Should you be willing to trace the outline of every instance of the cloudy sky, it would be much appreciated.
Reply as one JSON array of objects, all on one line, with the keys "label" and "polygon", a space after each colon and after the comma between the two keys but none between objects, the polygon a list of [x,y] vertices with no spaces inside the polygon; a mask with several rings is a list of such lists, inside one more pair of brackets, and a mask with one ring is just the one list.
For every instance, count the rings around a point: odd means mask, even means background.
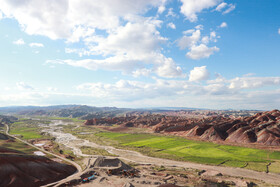
[{"label": "cloudy sky", "polygon": [[280,109],[280,0],[256,0],[252,1],[234,0],[80,0],[0,0],[0,106],[21,105],[87,104],[96,106],[139,107],[190,107],[220,109]]}]

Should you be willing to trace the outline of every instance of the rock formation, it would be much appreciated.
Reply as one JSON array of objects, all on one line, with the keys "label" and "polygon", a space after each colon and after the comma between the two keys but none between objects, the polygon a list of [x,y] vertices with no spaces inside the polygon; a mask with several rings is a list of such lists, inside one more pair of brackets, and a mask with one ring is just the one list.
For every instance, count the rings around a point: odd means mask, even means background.
[{"label": "rock formation", "polygon": [[274,111],[261,112],[249,117],[244,117],[234,118],[219,116],[220,115],[201,118],[192,118],[181,116],[169,116],[157,114],[140,115],[125,117],[103,118],[87,120],[84,125],[112,125],[116,124],[125,127],[132,127],[151,128],[156,133],[163,133],[178,134],[179,131],[181,135],[187,137],[197,137],[203,140],[212,141],[222,141],[240,143],[254,143],[272,146],[280,146],[280,110],[272,110]]}]

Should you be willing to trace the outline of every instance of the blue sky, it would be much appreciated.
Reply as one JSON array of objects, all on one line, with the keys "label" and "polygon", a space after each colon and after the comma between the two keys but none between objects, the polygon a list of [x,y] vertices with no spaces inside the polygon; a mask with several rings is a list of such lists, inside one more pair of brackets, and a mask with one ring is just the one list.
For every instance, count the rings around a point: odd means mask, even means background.
[{"label": "blue sky", "polygon": [[220,109],[269,109],[279,108],[280,104],[280,12],[280,1],[276,0],[265,1],[261,0],[250,1],[238,0],[134,0],[106,0],[102,1],[88,0],[81,1],[75,0],[40,0],[1,0],[0,7],[0,106],[25,105],[85,104],[94,106],[141,107],[190,107]]}]

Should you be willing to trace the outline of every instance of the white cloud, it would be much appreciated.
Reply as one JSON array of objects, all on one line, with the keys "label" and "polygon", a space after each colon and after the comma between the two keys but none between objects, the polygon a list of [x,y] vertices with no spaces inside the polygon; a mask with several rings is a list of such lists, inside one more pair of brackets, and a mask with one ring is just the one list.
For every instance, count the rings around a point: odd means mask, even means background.
[{"label": "white cloud", "polygon": [[193,82],[191,81],[198,81],[207,80],[209,78],[210,74],[206,68],[206,66],[203,66],[199,67],[194,67],[194,69],[190,71],[189,80],[189,81]]},{"label": "white cloud", "polygon": [[232,4],[230,4],[228,5],[228,9],[227,9],[222,13],[225,14],[230,13],[232,11],[236,8],[236,6]]},{"label": "white cloud", "polygon": [[234,90],[255,89],[264,87],[269,86],[280,86],[280,77],[251,77],[255,75],[254,73],[249,73],[247,74],[246,74],[242,77],[238,77],[231,79],[228,80],[223,77],[219,74],[215,80],[208,80],[207,82],[209,85],[214,84],[221,84],[226,85],[228,89]]},{"label": "white cloud", "polygon": [[[18,106],[27,105],[35,105],[33,106],[40,105],[49,105],[68,104],[79,103],[86,104],[89,100],[93,99],[93,97],[89,95],[83,94],[61,93],[57,93],[51,92],[46,93],[42,92],[28,91],[30,92],[26,91],[25,92],[21,92],[9,94],[0,94],[0,101],[2,106],[7,106],[14,105]],[[105,106],[100,103],[99,102],[100,106]],[[95,103],[98,103],[98,100],[96,100]]]},{"label": "white cloud", "polygon": [[84,27],[85,30],[95,29],[96,28],[104,30],[117,28],[120,24],[120,19],[132,14],[140,14],[146,12],[149,7],[157,7],[164,4],[165,1],[161,0],[114,0],[96,1],[86,0],[82,1],[76,0],[63,0],[59,1],[53,0],[42,0],[39,2],[36,0],[21,1],[11,0],[1,0],[0,9],[3,12],[5,16],[16,19],[22,27],[25,32],[31,35],[42,35],[47,36],[52,39],[66,38],[70,38],[77,27]]},{"label": "white cloud", "polygon": [[168,14],[167,12],[166,17],[174,17],[178,16],[174,13],[173,8],[169,8],[168,10]]},{"label": "white cloud", "polygon": [[215,10],[219,12],[221,12],[223,8],[224,9],[228,4],[224,2],[223,2],[221,3],[217,6]]},{"label": "white cloud", "polygon": [[11,88],[9,87],[4,87],[4,90],[7,91],[11,90]]},{"label": "white cloud", "polygon": [[125,26],[120,26],[106,38],[96,38],[96,41],[92,42],[98,42],[98,45],[90,46],[90,50],[94,53],[105,55],[116,54],[130,54],[136,56],[144,55],[153,51],[159,49],[161,43],[164,43],[167,39],[160,36],[159,32],[157,30],[157,25],[162,23],[156,20],[154,21],[147,20],[140,23],[132,23],[128,22]]},{"label": "white cloud", "polygon": [[169,78],[179,77],[183,77],[185,76],[182,72],[182,71],[181,67],[177,66],[173,60],[172,58],[168,58],[161,56],[159,58],[161,62],[156,68],[155,66],[155,71],[159,76]]},{"label": "white cloud", "polygon": [[65,64],[76,67],[82,67],[91,70],[96,70],[100,69],[107,70],[120,71],[126,74],[139,75],[146,75],[142,72],[144,68],[143,61],[149,64],[149,63],[153,65],[152,69],[146,69],[150,72],[156,73],[159,77],[160,76],[168,78],[179,77],[183,77],[184,75],[180,67],[176,65],[174,61],[170,58],[166,58],[166,57],[160,54],[150,54],[146,60],[144,56],[141,60],[139,59],[124,55],[125,56],[120,56],[110,57],[104,60],[95,60],[91,59],[77,60],[78,61],[72,60],[50,60],[46,63],[55,64]]},{"label": "white cloud", "polygon": [[98,83],[85,83],[78,86],[77,85],[77,89],[81,92],[85,91],[89,91],[95,96],[99,98],[104,98],[115,100],[124,100],[128,101],[141,100],[150,98],[154,98],[166,96],[172,96],[180,94],[181,91],[188,87],[188,82],[186,81],[165,80],[159,79],[155,79],[155,82],[151,83],[148,83],[137,81],[120,80],[113,84],[105,84],[100,82]]},{"label": "white cloud", "polygon": [[158,14],[162,14],[166,9],[165,5],[167,1],[168,0],[162,0],[160,5],[158,7],[158,11],[157,12]]},{"label": "white cloud", "polygon": [[192,32],[191,34],[193,35],[189,36],[184,36],[178,40],[178,46],[181,48],[179,49],[183,49],[191,47],[197,44],[197,43],[200,39],[201,35],[201,31],[199,30],[190,30],[184,33],[188,33]]},{"label": "white cloud", "polygon": [[[119,27],[113,31],[106,37],[92,37],[87,39],[88,49],[81,50],[75,49],[66,49],[66,53],[77,52],[80,56],[85,55],[101,55],[105,58],[100,60],[92,59],[88,59],[73,61],[75,60],[63,60],[47,61],[51,62],[72,65],[70,66],[83,67],[92,70],[96,70],[100,69],[121,71],[125,74],[133,74],[139,69],[148,68],[159,76],[170,77],[175,77],[182,76],[181,68],[176,66],[175,62],[171,59],[164,56],[161,52],[161,45],[168,40],[161,36],[157,29],[161,25],[161,21],[156,20],[145,19],[140,22],[134,23],[129,22],[125,25]],[[170,68],[167,71],[166,68]]]},{"label": "white cloud", "polygon": [[237,77],[229,81],[230,85],[229,86],[230,89],[248,89],[259,88],[265,86],[276,85],[280,85],[280,77]]},{"label": "white cloud", "polygon": [[204,26],[200,24],[200,25],[195,26],[195,29],[199,30],[203,30],[204,28]]},{"label": "white cloud", "polygon": [[226,28],[227,27],[227,23],[226,22],[222,22],[220,26],[218,27],[222,28]]},{"label": "white cloud", "polygon": [[[87,83],[76,86],[80,93],[91,93],[93,97],[100,99],[104,99],[111,103],[116,102],[120,104],[121,103],[126,106],[129,104],[133,106],[159,106],[156,104],[161,103],[161,106],[181,106],[182,103],[188,103],[188,106],[204,107],[213,106],[209,108],[230,108],[245,109],[252,108],[257,109],[277,106],[280,102],[279,96],[280,90],[266,91],[255,91],[256,87],[238,88],[234,89],[230,88],[230,82],[235,79],[229,80],[220,77],[215,80],[207,81],[206,85],[198,83],[198,81],[209,79],[209,73],[204,65],[201,67],[196,67],[191,71],[190,76],[193,80],[188,81],[180,80],[170,80],[154,79],[155,81],[150,83],[135,81],[121,80],[113,84],[95,83]],[[279,77],[267,77],[267,79],[275,80],[279,79]],[[265,86],[266,81],[264,81],[261,86]],[[260,77],[256,77],[257,79],[261,79]],[[247,90],[243,92],[244,88]]]},{"label": "white cloud", "polygon": [[[77,90],[73,93],[62,93],[55,91],[41,92],[30,89],[25,89],[19,93],[14,90],[8,90],[0,93],[0,102],[2,106],[9,105],[39,105],[62,104],[67,104],[78,103],[90,105],[101,106],[135,107],[176,106],[184,106],[202,108],[227,109],[229,108],[242,109],[265,109],[270,110],[274,108],[278,108],[280,104],[280,77],[238,77],[228,80],[218,74],[215,80],[208,80],[204,83],[197,82],[200,80],[207,80],[207,69],[202,67],[195,67],[192,71],[196,69],[197,73],[189,73],[198,81],[176,80],[167,80],[154,78],[154,81],[148,82],[125,80],[121,80],[114,83],[102,83],[100,82],[86,83],[76,86]],[[262,89],[267,86],[271,89]],[[18,85],[27,85],[21,83]],[[232,84],[234,81],[234,87]]]},{"label": "white cloud", "polygon": [[95,29],[93,28],[89,28],[81,26],[76,26],[78,27],[73,28],[71,37],[67,38],[67,43],[72,43],[79,42],[81,38],[87,38],[93,35],[94,35],[95,31]]},{"label": "white cloud", "polygon": [[215,31],[210,32],[209,36],[207,36],[201,37],[201,31],[203,28],[202,24],[195,27],[197,29],[191,29],[183,32],[184,36],[177,41],[177,44],[181,50],[187,48],[189,49],[189,52],[187,52],[186,56],[192,59],[197,60],[203,58],[207,58],[215,52],[219,51],[220,50],[216,46],[212,47],[207,46],[210,41],[213,42],[217,42],[217,38],[219,38],[216,33]]},{"label": "white cloud", "polygon": [[46,89],[50,92],[56,92],[58,89],[54,87],[49,87]]},{"label": "white cloud", "polygon": [[134,77],[146,76],[146,77],[150,75],[151,73],[151,69],[148,69],[144,68],[142,69],[138,69],[132,72],[132,73]]},{"label": "white cloud", "polygon": [[25,43],[23,39],[19,39],[15,41],[14,40],[13,44],[18,45],[24,45]]},{"label": "white cloud", "polygon": [[[180,67],[170,58],[163,55],[161,45],[165,43],[168,39],[161,36],[158,30],[161,26],[162,22],[155,17],[142,17],[150,8],[158,8],[159,13],[164,11],[166,0],[116,0],[94,1],[86,0],[82,1],[74,0],[64,0],[60,1],[50,0],[43,0],[39,2],[35,0],[22,1],[19,3],[14,0],[3,0],[0,5],[0,9],[7,17],[16,19],[23,30],[30,35],[41,35],[46,36],[52,39],[65,39],[67,43],[71,43],[80,42],[85,45],[79,45],[79,48],[74,48],[66,47],[65,53],[77,53],[80,57],[87,56],[91,56],[83,60],[62,60],[58,63],[73,65],[71,66],[82,67],[92,70],[105,69],[105,70],[120,71],[125,74],[144,75],[142,69],[147,69],[152,73],[166,77],[180,77],[184,76]],[[166,16],[176,16],[170,7]],[[33,47],[40,46],[37,44],[32,44]],[[175,25],[170,24],[171,28],[175,28]],[[56,59],[48,62],[58,62]],[[98,30],[98,35],[95,31]]]},{"label": "white cloud", "polygon": [[215,10],[219,12],[223,12],[222,11],[224,12],[221,14],[226,14],[234,10],[236,7],[234,4],[228,4],[224,2],[223,2],[217,6]]},{"label": "white cloud", "polygon": [[227,86],[223,84],[208,84],[210,85],[206,85],[204,88],[204,90],[207,94],[212,95],[230,95],[230,94],[234,95],[235,94],[230,91],[232,90],[229,90]]},{"label": "white cloud", "polygon": [[17,89],[22,90],[34,90],[34,88],[28,84],[24,82],[18,82],[16,83]]},{"label": "white cloud", "polygon": [[201,40],[202,43],[206,45],[208,44],[210,40],[209,36],[204,36]]},{"label": "white cloud", "polygon": [[219,50],[220,49],[215,46],[213,47],[208,47],[204,44],[200,44],[199,46],[192,46],[190,51],[186,54],[186,56],[192,59],[197,60],[203,58],[209,58],[214,52],[218,52]]},{"label": "white cloud", "polygon": [[210,32],[210,40],[214,42],[217,42],[217,38],[219,38],[219,35],[218,37],[215,31],[211,31],[213,32]]},{"label": "white cloud", "polygon": [[174,23],[170,22],[167,24],[167,28],[168,27],[172,29],[176,29],[176,25]]},{"label": "white cloud", "polygon": [[159,14],[162,14],[165,10],[166,9],[164,5],[160,5],[162,6],[159,6],[158,11]]},{"label": "white cloud", "polygon": [[223,0],[199,0],[201,1],[195,0],[181,0],[182,4],[181,9],[181,13],[184,14],[189,21],[193,22],[197,21],[197,13],[200,13],[202,10],[210,8],[215,6]]},{"label": "white cloud", "polygon": [[[185,35],[191,34],[196,31],[194,30],[196,29],[191,29],[181,32]],[[198,30],[199,30],[199,29],[198,28]]]},{"label": "white cloud", "polygon": [[45,46],[41,43],[30,43],[29,46],[32,47],[43,47]]},{"label": "white cloud", "polygon": [[280,27],[278,30],[278,34],[280,34]]},{"label": "white cloud", "polygon": [[256,74],[254,73],[248,73],[243,75],[245,77],[255,76],[254,75]]}]

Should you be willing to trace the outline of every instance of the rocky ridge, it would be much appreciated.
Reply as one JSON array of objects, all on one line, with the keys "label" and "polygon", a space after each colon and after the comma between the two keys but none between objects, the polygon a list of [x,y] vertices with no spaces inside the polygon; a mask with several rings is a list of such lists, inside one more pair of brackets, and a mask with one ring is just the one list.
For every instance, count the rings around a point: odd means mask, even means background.
[{"label": "rocky ridge", "polygon": [[116,124],[125,127],[132,127],[151,128],[156,133],[166,133],[178,135],[186,137],[197,137],[202,140],[213,141],[220,141],[240,143],[255,143],[270,146],[280,146],[280,110],[271,110],[273,111],[261,112],[249,117],[244,117],[234,118],[219,116],[221,115],[207,117],[202,119],[185,117],[183,116],[168,116],[159,114],[151,115],[153,114],[124,117],[102,118],[96,118],[85,121],[85,125],[105,125],[109,126]]}]

